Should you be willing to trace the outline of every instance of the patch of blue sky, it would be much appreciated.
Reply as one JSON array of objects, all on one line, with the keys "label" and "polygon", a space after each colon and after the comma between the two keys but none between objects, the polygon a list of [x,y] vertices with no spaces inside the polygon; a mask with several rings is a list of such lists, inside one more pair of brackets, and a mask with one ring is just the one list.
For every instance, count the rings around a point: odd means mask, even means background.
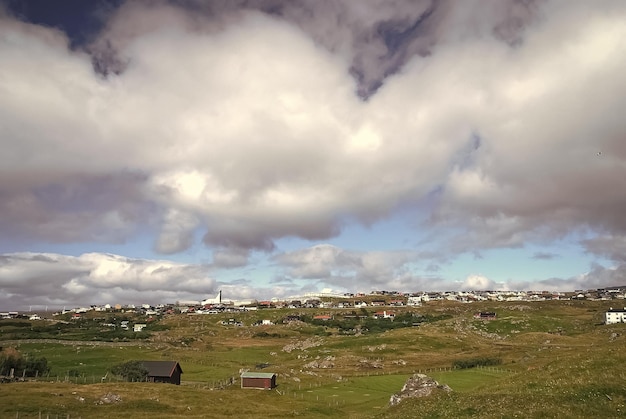
[{"label": "patch of blue sky", "polygon": [[538,281],[551,278],[570,278],[587,272],[593,263],[605,264],[606,260],[600,260],[596,257],[585,252],[577,243],[569,242],[559,242],[556,246],[536,246],[528,245],[523,248],[506,248],[485,250],[478,253],[465,253],[458,256],[449,263],[440,265],[439,275],[448,280],[462,283],[469,275],[480,275],[496,282],[523,281]]}]

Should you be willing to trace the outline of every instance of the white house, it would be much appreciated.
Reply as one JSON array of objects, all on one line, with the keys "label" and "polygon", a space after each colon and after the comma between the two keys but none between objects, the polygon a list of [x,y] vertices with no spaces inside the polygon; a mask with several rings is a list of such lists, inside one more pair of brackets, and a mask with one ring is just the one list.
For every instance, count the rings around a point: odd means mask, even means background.
[{"label": "white house", "polygon": [[422,302],[422,297],[420,296],[412,296],[408,297],[407,305],[412,306],[421,306]]},{"label": "white house", "polygon": [[146,324],[142,324],[136,323],[135,325],[134,323],[133,330],[135,332],[141,332],[146,326]]},{"label": "white house", "polygon": [[605,324],[625,323],[626,321],[626,308],[622,309],[616,309],[610,308],[605,314]]},{"label": "white house", "polygon": [[389,319],[394,320],[395,316],[395,313],[386,311],[379,311],[373,314],[373,318],[378,319],[382,318],[385,319]]}]

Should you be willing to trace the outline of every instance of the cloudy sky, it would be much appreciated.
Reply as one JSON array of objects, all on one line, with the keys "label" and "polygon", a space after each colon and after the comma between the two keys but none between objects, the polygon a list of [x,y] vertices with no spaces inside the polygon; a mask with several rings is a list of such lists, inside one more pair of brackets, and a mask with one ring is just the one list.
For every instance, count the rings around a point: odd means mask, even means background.
[{"label": "cloudy sky", "polygon": [[225,299],[285,297],[323,290],[358,292],[493,289],[571,290],[626,284],[626,3],[622,0],[410,0],[228,0],[58,0],[0,0],[0,309],[111,303],[153,303],[203,299],[221,289]]}]

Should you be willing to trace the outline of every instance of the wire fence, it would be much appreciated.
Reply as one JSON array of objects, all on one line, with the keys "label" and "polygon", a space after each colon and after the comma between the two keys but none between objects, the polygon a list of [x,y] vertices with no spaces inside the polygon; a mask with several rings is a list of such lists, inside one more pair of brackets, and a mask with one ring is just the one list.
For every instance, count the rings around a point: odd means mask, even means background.
[{"label": "wire fence", "polygon": [[39,411],[38,413],[34,414],[16,412],[15,416],[11,416],[17,419],[82,419],[82,416],[78,415],[65,414],[51,413],[43,411]]},{"label": "wire fence", "polygon": [[[400,375],[408,376],[417,373],[426,375],[436,373],[456,372],[464,370],[478,370],[497,373],[516,373],[514,371],[496,366],[477,366],[472,368],[463,369],[452,367],[435,367],[415,370],[411,372],[393,371],[365,371],[337,379],[332,373],[327,376],[318,375],[318,380],[314,380],[304,383],[290,383],[280,384],[271,390],[281,397],[315,403],[322,406],[339,408],[367,400],[375,401],[382,407],[388,404],[392,394],[385,391],[382,395],[380,389],[372,388],[350,388],[344,387],[350,379],[368,377]],[[39,381],[80,384],[128,382],[115,376],[99,377],[95,375],[71,377],[72,376],[38,376]],[[239,376],[235,374],[225,379],[212,381],[183,382],[180,384],[199,389],[224,389],[231,386],[239,386],[240,382]],[[28,412],[18,412],[6,418],[25,419],[83,419],[80,415],[52,413],[42,410],[36,413]],[[334,382],[328,379],[333,378]]]}]

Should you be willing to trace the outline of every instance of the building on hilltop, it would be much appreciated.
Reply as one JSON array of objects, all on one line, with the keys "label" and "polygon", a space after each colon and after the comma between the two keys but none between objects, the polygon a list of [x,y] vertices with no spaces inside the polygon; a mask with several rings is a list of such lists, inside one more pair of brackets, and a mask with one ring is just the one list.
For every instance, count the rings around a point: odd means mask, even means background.
[{"label": "building on hilltop", "polygon": [[626,307],[623,309],[618,309],[610,308],[605,314],[605,324],[625,323],[626,321]]},{"label": "building on hilltop", "polygon": [[200,304],[204,306],[209,305],[221,305],[222,303],[222,292],[220,289],[217,294],[214,298],[210,298],[203,300]]}]

